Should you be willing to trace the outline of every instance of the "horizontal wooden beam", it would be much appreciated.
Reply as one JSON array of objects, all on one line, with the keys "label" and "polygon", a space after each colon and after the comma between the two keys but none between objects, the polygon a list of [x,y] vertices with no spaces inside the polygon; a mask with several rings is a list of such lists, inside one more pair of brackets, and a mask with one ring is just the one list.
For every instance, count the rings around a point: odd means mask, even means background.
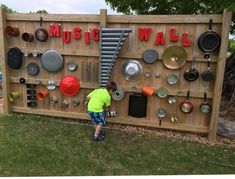
[{"label": "horizontal wooden beam", "polygon": [[99,23],[100,19],[100,16],[98,15],[91,15],[65,14],[45,14],[27,13],[7,13],[6,16],[6,20],[9,21],[36,21],[40,22],[40,17],[42,17],[44,22],[68,22],[85,23]]},{"label": "horizontal wooden beam", "polygon": [[123,16],[117,15],[108,15],[107,18],[107,27],[109,23],[114,23],[116,24],[121,23],[140,24],[157,24],[159,23],[166,24],[170,23],[175,24],[190,24],[205,23],[209,23],[209,19],[213,19],[213,23],[222,23],[222,14],[217,14],[219,15],[137,15],[139,16],[131,15],[121,15]]},{"label": "horizontal wooden beam", "polygon": [[[208,127],[197,126],[193,126],[182,124],[170,124],[162,122],[162,124],[163,125],[159,126],[158,122],[143,120],[137,120],[130,117],[130,118],[121,119],[116,117],[115,118],[111,117],[112,118],[107,118],[107,122],[114,123],[129,124],[127,125],[141,126],[158,128],[165,129],[170,129],[175,130],[186,131],[202,133],[207,133],[208,131]],[[80,113],[57,111],[47,110],[39,109],[35,109],[20,107],[12,107],[12,111],[14,112],[21,113],[34,114],[50,116],[66,118],[81,119],[85,120],[89,120],[89,116],[85,113]]]},{"label": "horizontal wooden beam", "polygon": [[[34,78],[27,78],[26,80],[26,84],[31,84],[46,85],[47,87],[48,83],[48,80],[44,79]],[[96,83],[91,82],[93,83],[84,82],[80,81],[80,88],[91,89],[97,88],[100,86],[98,85],[100,84]],[[19,81],[21,77],[11,77],[9,78],[11,83],[20,83],[20,81]],[[56,86],[59,86],[60,82],[60,80],[53,80],[56,82]]]}]

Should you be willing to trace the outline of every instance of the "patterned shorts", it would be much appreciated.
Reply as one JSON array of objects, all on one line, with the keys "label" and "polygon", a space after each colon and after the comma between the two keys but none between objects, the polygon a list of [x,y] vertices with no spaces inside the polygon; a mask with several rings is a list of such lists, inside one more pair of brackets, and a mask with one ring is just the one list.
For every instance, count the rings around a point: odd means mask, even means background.
[{"label": "patterned shorts", "polygon": [[105,120],[105,116],[104,112],[92,112],[88,111],[88,113],[91,119],[92,124],[95,125],[100,125],[104,126],[106,122]]}]

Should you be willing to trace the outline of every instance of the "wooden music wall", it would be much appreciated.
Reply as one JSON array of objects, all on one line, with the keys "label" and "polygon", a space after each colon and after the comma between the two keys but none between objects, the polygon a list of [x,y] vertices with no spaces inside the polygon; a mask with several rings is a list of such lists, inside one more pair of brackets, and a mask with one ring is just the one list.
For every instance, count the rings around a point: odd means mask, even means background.
[{"label": "wooden music wall", "polygon": [[[207,133],[210,140],[215,140],[217,123],[221,96],[221,92],[228,40],[231,18],[231,13],[225,10],[224,14],[208,15],[135,15],[107,15],[107,10],[101,9],[100,15],[30,14],[21,14],[17,13],[9,14],[0,11],[0,49],[3,78],[3,106],[5,114],[13,112],[45,115],[88,120],[88,116],[82,103],[86,95],[94,89],[100,87],[100,77],[102,65],[100,65],[101,55],[101,27],[105,29],[127,29],[132,30],[127,32],[125,41],[119,46],[120,53],[116,55],[116,61],[111,72],[109,80],[117,83],[124,93],[124,97],[120,100],[112,100],[111,111],[115,112],[115,116],[106,118],[108,122],[132,125],[196,132]],[[213,52],[209,53],[210,63],[210,70],[214,76],[213,80],[204,81],[201,74],[208,69],[208,59],[204,57],[205,53],[198,47],[198,40],[201,35],[208,32],[208,25],[212,18],[212,32],[216,32],[221,40],[219,48]],[[129,111],[129,98],[135,93],[143,93],[143,89],[146,96],[146,117],[133,117]],[[127,80],[123,72],[124,64],[133,60],[142,66],[142,71],[136,80]],[[73,84],[77,87],[73,94],[68,95],[60,90],[61,80],[69,76],[75,78]],[[12,53],[16,53],[17,49],[21,51],[22,59],[21,67],[17,69],[11,68],[9,62],[9,49],[14,49]],[[194,68],[198,71],[199,75],[195,81],[189,81],[184,78],[185,71],[192,68],[192,60],[195,59]],[[205,91],[207,95],[205,104],[209,104],[211,112],[203,113],[199,107],[204,103]],[[60,60],[52,64],[43,61],[42,56],[48,52],[48,59],[53,59],[55,55]],[[188,113],[184,113],[179,105],[189,102],[193,110]],[[154,62],[145,62],[143,54],[150,49],[154,54],[148,53],[150,59],[156,58]],[[186,57],[178,57],[177,50],[186,52]],[[181,67],[174,66],[175,60],[180,60]],[[159,89],[168,90],[164,93],[159,93]],[[48,38],[45,37],[44,30],[48,31]],[[19,33],[15,32],[14,26],[19,29]],[[172,52],[169,47],[175,47]],[[38,30],[39,35],[34,34]],[[188,101],[186,98],[189,91]],[[182,58],[187,60],[181,62]],[[106,45],[111,45],[107,41]],[[45,65],[49,66],[49,71]],[[186,105],[184,110],[188,110]],[[203,110],[208,110],[206,106]]]}]

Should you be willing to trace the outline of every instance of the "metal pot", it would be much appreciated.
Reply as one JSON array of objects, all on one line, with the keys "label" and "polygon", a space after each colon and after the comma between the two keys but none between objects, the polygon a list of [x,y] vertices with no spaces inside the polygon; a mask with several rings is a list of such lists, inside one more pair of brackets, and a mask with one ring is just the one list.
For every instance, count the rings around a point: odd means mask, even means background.
[{"label": "metal pot", "polygon": [[131,60],[127,61],[127,62],[123,64],[122,69],[122,73],[125,79],[125,80],[130,81],[135,81],[140,77],[140,73],[141,74],[143,70],[142,66],[138,61],[134,60]]},{"label": "metal pot", "polygon": [[42,17],[40,17],[40,26],[35,32],[35,36],[38,41],[45,42],[48,38],[48,33],[46,29],[42,27]]},{"label": "metal pot", "polygon": [[198,46],[201,51],[206,53],[210,53],[216,51],[218,49],[219,49],[221,43],[221,39],[219,35],[216,32],[212,31],[212,19],[210,19],[209,22],[209,28],[207,32],[202,33],[198,39]]},{"label": "metal pot", "polygon": [[193,110],[193,105],[191,101],[189,101],[190,90],[189,92],[188,90],[187,95],[187,99],[180,104],[180,108],[183,113],[188,114],[192,112]]},{"label": "metal pot", "polygon": [[161,120],[166,117],[166,110],[162,108],[159,108],[157,115],[159,118],[159,124],[161,127]]},{"label": "metal pot", "polygon": [[211,106],[212,105],[208,104],[207,99],[207,94],[205,91],[204,96],[204,101],[200,106],[200,111],[203,113],[210,113],[211,111]]},{"label": "metal pot", "polygon": [[199,76],[199,74],[198,70],[194,68],[196,61],[195,62],[195,57],[194,57],[192,62],[192,66],[191,69],[187,69],[184,73],[184,78],[185,80],[190,82],[193,81],[197,80]]},{"label": "metal pot", "polygon": [[214,75],[211,71],[210,66],[210,59],[208,59],[208,66],[207,70],[203,71],[201,75],[202,79],[205,81],[212,81],[214,79]]}]

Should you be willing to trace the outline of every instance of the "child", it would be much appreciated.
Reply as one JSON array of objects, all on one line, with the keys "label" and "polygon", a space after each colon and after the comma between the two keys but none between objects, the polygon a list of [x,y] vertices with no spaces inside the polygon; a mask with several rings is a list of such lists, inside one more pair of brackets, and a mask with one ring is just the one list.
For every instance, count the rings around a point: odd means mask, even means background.
[{"label": "child", "polygon": [[91,119],[91,121],[95,128],[95,132],[93,138],[91,138],[95,141],[99,141],[104,140],[104,132],[101,131],[102,126],[104,126],[106,121],[105,122],[105,112],[107,111],[109,111],[109,107],[111,104],[111,95],[113,91],[116,91],[117,87],[116,83],[115,82],[111,82],[106,85],[106,88],[101,88],[93,90],[90,94],[86,97],[85,104],[87,108],[87,111]]}]

